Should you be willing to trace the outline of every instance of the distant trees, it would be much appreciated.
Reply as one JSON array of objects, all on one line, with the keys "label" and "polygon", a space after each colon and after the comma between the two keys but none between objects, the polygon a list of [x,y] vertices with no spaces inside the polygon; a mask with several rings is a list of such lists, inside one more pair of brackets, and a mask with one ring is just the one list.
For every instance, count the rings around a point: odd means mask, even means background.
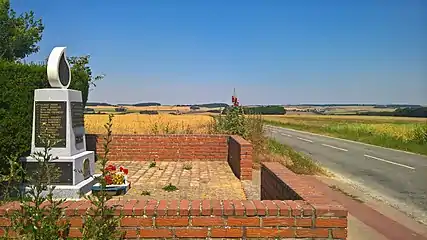
[{"label": "distant trees", "polygon": [[151,115],[158,115],[159,114],[158,111],[150,110],[143,110],[139,112],[140,114]]},{"label": "distant trees", "polygon": [[121,113],[127,112],[127,108],[122,106],[115,108],[115,111],[118,112],[123,112]]},{"label": "distant trees", "polygon": [[387,116],[406,117],[427,117],[427,107],[418,107],[416,108],[412,107],[408,107],[406,108],[399,108],[392,112],[374,112],[376,111],[370,112],[363,112],[356,114],[358,115],[371,116]]},{"label": "distant trees", "polygon": [[[246,114],[252,114],[271,115],[282,115],[286,114],[286,111],[284,107],[282,106],[268,105],[270,106],[266,106],[246,107],[242,107],[243,112]],[[226,114],[229,110],[233,108],[234,107],[228,106],[222,111],[222,114]]]},{"label": "distant trees", "polygon": [[161,104],[156,102],[147,102],[145,103],[138,103],[132,105],[134,106],[161,106]]}]

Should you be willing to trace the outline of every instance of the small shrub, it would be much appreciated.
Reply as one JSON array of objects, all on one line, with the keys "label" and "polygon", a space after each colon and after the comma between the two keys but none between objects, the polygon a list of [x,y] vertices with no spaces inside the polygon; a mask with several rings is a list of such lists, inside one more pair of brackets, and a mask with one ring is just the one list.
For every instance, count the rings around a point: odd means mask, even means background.
[{"label": "small shrub", "polygon": [[151,194],[149,191],[145,190],[144,189],[141,193],[141,195],[146,196],[150,196]]},{"label": "small shrub", "polygon": [[183,168],[185,170],[191,170],[192,169],[192,165],[190,163],[186,163]]},{"label": "small shrub", "polygon": [[110,145],[112,141],[112,124],[113,114],[109,114],[109,120],[104,126],[107,133],[104,139],[104,154],[97,157],[100,159],[101,171],[101,175],[94,178],[101,184],[101,189],[98,194],[90,195],[86,197],[93,205],[90,212],[85,219],[82,231],[83,239],[123,239],[125,233],[121,232],[117,228],[119,225],[120,217],[113,216],[114,209],[118,206],[107,206],[107,201],[111,198],[105,190],[107,185],[106,178],[108,174],[107,166],[108,156],[110,149]]},{"label": "small shrub", "polygon": [[156,166],[156,162],[154,161],[150,163],[149,168],[157,167]]},{"label": "small shrub", "polygon": [[55,159],[50,153],[52,145],[56,145],[49,141],[43,141],[45,146],[43,151],[37,152],[31,155],[37,162],[37,168],[31,173],[27,174],[26,178],[31,184],[24,191],[21,201],[21,206],[20,210],[14,213],[12,217],[12,229],[16,232],[20,239],[67,239],[70,224],[63,214],[63,210],[58,206],[66,200],[54,200],[53,197],[54,186],[52,186],[60,176],[60,169],[50,162]]},{"label": "small shrub", "polygon": [[253,166],[257,168],[261,159],[263,154],[269,153],[266,145],[268,143],[264,134],[264,122],[261,115],[257,114],[249,115],[245,115],[242,107],[230,107],[225,111],[226,115],[224,116],[221,115],[214,118],[214,120],[209,127],[210,130],[209,133],[217,133],[235,135],[239,135],[247,140],[252,143],[253,148],[254,162]]},{"label": "small shrub", "polygon": [[15,199],[19,199],[20,193],[19,185],[22,180],[23,176],[25,172],[20,161],[19,160],[18,156],[15,155],[7,158],[9,169],[8,173],[4,174],[0,174],[0,179],[1,187],[0,185],[1,193],[1,201],[0,203],[4,203]]},{"label": "small shrub", "polygon": [[178,188],[170,183],[170,184],[164,187],[163,188],[164,191],[170,192],[178,190]]},{"label": "small shrub", "polygon": [[210,126],[210,133],[236,134],[241,136],[250,142],[253,147],[253,155],[254,157],[253,168],[258,168],[261,161],[275,161],[280,162],[296,173],[301,174],[314,174],[323,173],[323,169],[319,167],[316,163],[306,156],[295,151],[291,148],[266,137],[264,130],[264,120],[260,114],[256,114],[246,115],[242,107],[229,107],[225,112],[225,116],[220,116],[216,117]]}]

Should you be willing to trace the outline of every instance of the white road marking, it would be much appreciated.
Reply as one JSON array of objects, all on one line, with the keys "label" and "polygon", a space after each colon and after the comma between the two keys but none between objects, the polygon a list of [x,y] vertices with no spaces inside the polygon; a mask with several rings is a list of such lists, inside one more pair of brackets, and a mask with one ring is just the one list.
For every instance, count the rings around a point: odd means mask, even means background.
[{"label": "white road marking", "polygon": [[288,134],[282,133],[281,134],[281,135],[289,137],[291,137],[293,136]]},{"label": "white road marking", "polygon": [[394,162],[383,159],[376,157],[368,155],[365,154],[364,156],[366,157],[380,161],[381,161],[395,165],[407,168],[413,170],[415,170],[415,168],[410,166]]},{"label": "white road marking", "polygon": [[322,144],[323,146],[332,148],[343,151],[347,152],[349,150],[341,148],[326,144]]},{"label": "white road marking", "polygon": [[275,133],[279,133],[277,131],[273,130],[270,132]]},{"label": "white road marking", "polygon": [[311,140],[298,137],[297,138],[297,139],[308,142],[313,143],[313,141]]},{"label": "white road marking", "polygon": [[287,128],[281,127],[282,129],[286,129],[287,131],[291,131],[301,133],[317,136],[333,139],[349,142],[376,148],[380,148],[388,150],[400,152],[418,156],[420,157],[424,157],[425,159],[425,156],[417,153],[414,153],[406,151],[384,147],[379,146],[356,141],[340,138],[328,136],[320,134],[313,133],[305,131],[303,131]]}]

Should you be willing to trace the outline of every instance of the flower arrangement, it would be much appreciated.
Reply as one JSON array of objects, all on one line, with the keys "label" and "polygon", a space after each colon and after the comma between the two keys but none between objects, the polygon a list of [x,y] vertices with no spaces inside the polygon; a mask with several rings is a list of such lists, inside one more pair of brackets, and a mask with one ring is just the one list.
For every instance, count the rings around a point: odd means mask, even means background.
[{"label": "flower arrangement", "polygon": [[105,169],[107,172],[105,179],[107,185],[122,185],[126,183],[126,177],[128,174],[128,169],[121,166],[120,166],[117,171],[117,167],[113,165],[109,164]]}]

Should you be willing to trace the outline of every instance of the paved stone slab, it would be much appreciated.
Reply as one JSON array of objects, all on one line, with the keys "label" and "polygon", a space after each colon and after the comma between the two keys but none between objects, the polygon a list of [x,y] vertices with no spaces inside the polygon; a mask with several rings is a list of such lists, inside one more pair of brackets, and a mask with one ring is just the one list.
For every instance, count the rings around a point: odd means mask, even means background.
[{"label": "paved stone slab", "polygon": [[[127,194],[119,197],[126,199],[136,198],[157,199],[186,199],[190,200],[207,199],[223,199],[221,200],[231,199],[235,200],[246,199],[242,184],[239,179],[235,177],[227,162],[217,161],[170,162],[169,161],[157,162],[154,167],[150,167],[151,162],[132,161],[110,162],[117,166],[122,165],[129,169],[128,179],[131,183],[131,188]],[[178,190],[169,192],[162,189],[169,184],[176,186]]]}]

